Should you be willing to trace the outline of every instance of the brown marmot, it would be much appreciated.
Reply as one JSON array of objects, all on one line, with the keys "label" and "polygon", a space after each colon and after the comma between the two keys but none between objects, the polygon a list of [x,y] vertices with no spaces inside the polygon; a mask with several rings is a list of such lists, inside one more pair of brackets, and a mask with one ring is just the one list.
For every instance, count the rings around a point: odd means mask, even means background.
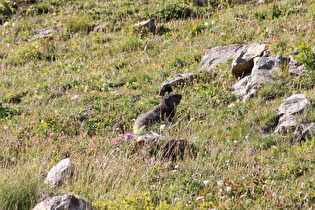
[{"label": "brown marmot", "polygon": [[158,123],[162,121],[166,121],[173,122],[176,110],[176,106],[179,104],[181,99],[182,99],[182,95],[180,94],[170,94],[168,95],[163,97],[159,105],[154,108],[148,112],[143,114],[136,119],[133,129],[133,134],[137,134],[142,127],[151,125],[155,123]]}]

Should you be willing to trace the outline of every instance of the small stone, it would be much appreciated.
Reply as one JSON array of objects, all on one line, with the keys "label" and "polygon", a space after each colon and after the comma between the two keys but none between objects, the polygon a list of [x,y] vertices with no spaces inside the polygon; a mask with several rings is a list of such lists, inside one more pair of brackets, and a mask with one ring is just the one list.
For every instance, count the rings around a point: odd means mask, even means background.
[{"label": "small stone", "polygon": [[74,164],[73,164],[69,158],[68,158],[61,160],[58,164],[52,167],[48,174],[46,179],[44,183],[46,184],[50,184],[53,188],[54,187],[60,186],[61,182],[67,177],[71,177],[73,175],[75,168]]},{"label": "small stone", "polygon": [[62,196],[58,196],[50,197],[36,205],[33,209],[34,210],[53,209],[57,209],[78,210],[92,210],[92,208],[91,204],[84,200],[80,198],[73,195],[68,195],[66,194]]}]

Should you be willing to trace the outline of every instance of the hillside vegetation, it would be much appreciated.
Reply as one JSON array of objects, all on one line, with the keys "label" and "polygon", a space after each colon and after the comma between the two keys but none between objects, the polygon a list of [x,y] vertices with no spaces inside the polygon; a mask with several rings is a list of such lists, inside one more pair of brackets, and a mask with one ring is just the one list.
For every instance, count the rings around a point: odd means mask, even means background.
[{"label": "hillside vegetation", "polygon": [[[30,209],[40,202],[44,194],[51,192],[55,195],[72,194],[77,195],[91,203],[94,209],[134,209],[259,208],[308,208],[315,205],[315,140],[298,141],[291,132],[275,134],[263,132],[274,125],[277,118],[276,111],[282,101],[293,94],[303,93],[315,104],[314,75],[314,57],[310,50],[315,44],[315,0],[276,0],[258,4],[254,0],[241,4],[237,0],[226,1],[212,0],[201,7],[196,0],[138,0],[132,1],[72,0],[68,1],[48,0],[0,0],[0,115],[0,209]],[[230,88],[238,79],[231,74],[230,62],[222,65],[213,74],[197,68],[207,50],[213,47],[236,44],[256,43],[269,42],[272,57],[281,53],[284,57],[299,49],[306,53],[298,58],[309,73],[299,78],[291,78],[285,65],[280,72],[276,84],[267,84],[254,98],[242,103],[231,93]],[[161,97],[157,97],[158,87],[163,81],[176,74],[185,72],[202,73],[201,77],[194,83],[174,90],[183,96],[176,113],[175,124],[166,124],[165,129],[160,129],[160,123],[152,127],[146,133],[154,132],[165,136],[188,139],[197,148],[193,155],[185,155],[182,160],[171,161],[153,157],[143,149],[134,154],[129,153],[133,142],[117,151],[111,139],[132,132],[134,120],[141,114],[159,104]],[[57,162],[69,156],[75,165],[75,176],[57,188],[51,188],[43,183],[49,171]],[[155,20],[156,28],[154,33],[136,30],[133,25],[150,18]],[[310,123],[315,121],[315,112],[305,114]],[[270,94],[277,97],[269,102],[262,99]]]}]

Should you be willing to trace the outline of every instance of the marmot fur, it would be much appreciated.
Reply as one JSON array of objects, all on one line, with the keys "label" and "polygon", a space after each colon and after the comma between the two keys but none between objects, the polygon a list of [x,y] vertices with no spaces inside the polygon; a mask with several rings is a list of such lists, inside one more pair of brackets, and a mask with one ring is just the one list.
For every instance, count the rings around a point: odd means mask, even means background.
[{"label": "marmot fur", "polygon": [[182,99],[182,95],[180,94],[170,94],[168,95],[163,97],[159,105],[154,108],[148,112],[143,114],[136,119],[133,129],[133,134],[137,134],[142,127],[151,125],[155,123],[158,123],[162,121],[166,121],[173,122],[176,110],[176,106],[179,104],[181,99]]}]

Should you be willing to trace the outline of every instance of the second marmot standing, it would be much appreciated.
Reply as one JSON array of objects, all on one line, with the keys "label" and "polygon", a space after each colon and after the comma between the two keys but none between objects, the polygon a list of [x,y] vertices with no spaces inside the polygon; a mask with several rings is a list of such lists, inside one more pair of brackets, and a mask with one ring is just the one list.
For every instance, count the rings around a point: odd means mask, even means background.
[{"label": "second marmot standing", "polygon": [[148,112],[145,113],[139,116],[136,120],[133,129],[133,133],[136,134],[138,133],[140,129],[144,126],[149,126],[155,123],[158,123],[162,121],[166,121],[173,122],[176,110],[176,106],[179,104],[181,99],[182,99],[182,95],[180,94],[170,94],[168,95],[163,97],[159,105],[154,108]]}]

